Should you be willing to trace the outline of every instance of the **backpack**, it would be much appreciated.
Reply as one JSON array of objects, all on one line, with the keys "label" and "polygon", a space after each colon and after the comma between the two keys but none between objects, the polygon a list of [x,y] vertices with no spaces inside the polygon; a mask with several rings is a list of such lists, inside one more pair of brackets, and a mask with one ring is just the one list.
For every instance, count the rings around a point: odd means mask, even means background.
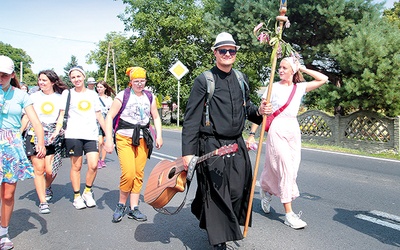
[{"label": "backpack", "polygon": [[[214,92],[215,88],[215,83],[214,78],[212,73],[209,69],[208,71],[203,72],[207,82],[207,98],[205,104],[206,109],[205,113],[206,117],[206,126],[210,126],[209,113],[209,104]],[[245,85],[248,90],[249,88],[247,83],[244,79],[243,73],[235,69],[233,69],[234,72],[239,82],[242,91],[243,99],[243,105],[245,109],[245,115],[246,113],[245,119],[247,119],[246,103],[245,94]]]},{"label": "backpack", "polygon": [[[116,116],[114,117],[113,122],[113,127],[114,133],[118,127],[119,122],[121,114],[125,108],[129,99],[131,90],[129,87],[124,90],[124,92],[123,99],[121,108],[120,109]],[[149,99],[151,105],[153,97],[151,92],[147,90],[143,90],[143,91]]]}]

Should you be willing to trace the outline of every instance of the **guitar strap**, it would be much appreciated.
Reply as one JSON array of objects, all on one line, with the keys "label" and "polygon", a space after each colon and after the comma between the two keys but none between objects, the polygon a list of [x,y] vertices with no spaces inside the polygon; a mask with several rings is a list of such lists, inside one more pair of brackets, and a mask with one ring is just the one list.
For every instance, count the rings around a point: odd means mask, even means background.
[{"label": "guitar strap", "polygon": [[199,157],[197,156],[193,156],[188,166],[187,174],[187,178],[186,176],[187,181],[191,181],[192,180],[196,165]]},{"label": "guitar strap", "polygon": [[187,182],[187,187],[185,196],[183,201],[177,209],[173,212],[171,212],[164,208],[153,208],[158,212],[167,215],[173,215],[179,212],[183,207],[186,201],[186,199],[190,185],[191,181],[192,180],[196,165],[199,158],[198,156],[193,156],[188,166],[187,177],[186,176]]},{"label": "guitar strap", "polygon": [[178,208],[175,211],[171,212],[165,208],[164,207],[160,208],[155,208],[153,207],[156,211],[165,215],[174,215],[176,214],[182,209],[186,202],[186,199],[190,185],[191,182],[189,181],[187,181],[187,187],[185,196],[182,202]]}]

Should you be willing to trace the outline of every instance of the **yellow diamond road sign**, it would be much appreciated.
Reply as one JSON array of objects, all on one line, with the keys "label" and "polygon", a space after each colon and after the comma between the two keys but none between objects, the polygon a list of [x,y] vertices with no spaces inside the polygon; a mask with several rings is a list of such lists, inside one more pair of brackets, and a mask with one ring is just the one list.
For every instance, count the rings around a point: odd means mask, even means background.
[{"label": "yellow diamond road sign", "polygon": [[168,70],[179,80],[185,75],[189,72],[189,71],[184,64],[182,64],[179,60]]}]

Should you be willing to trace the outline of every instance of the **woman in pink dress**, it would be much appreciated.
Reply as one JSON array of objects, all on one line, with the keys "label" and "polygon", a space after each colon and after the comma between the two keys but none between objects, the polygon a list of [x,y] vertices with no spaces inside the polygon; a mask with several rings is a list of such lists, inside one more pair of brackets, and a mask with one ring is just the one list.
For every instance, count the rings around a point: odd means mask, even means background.
[{"label": "woman in pink dress", "polygon": [[[328,81],[328,77],[323,74],[300,65],[298,59],[294,57],[286,57],[280,62],[279,73],[280,81],[273,83],[270,104],[274,112],[287,103],[295,84],[297,87],[290,103],[279,115],[275,117],[268,131],[266,142],[266,156],[265,165],[260,178],[261,207],[265,213],[270,213],[270,202],[273,195],[279,197],[285,209],[285,224],[295,229],[303,228],[308,225],[300,218],[301,213],[295,214],[292,209],[292,201],[299,196],[299,191],[296,180],[301,158],[301,134],[297,118],[297,114],[304,94],[318,88]],[[258,125],[253,124],[247,144],[249,148],[254,142],[254,135]],[[311,82],[306,82],[301,73],[304,73],[314,78]],[[262,96],[265,101],[268,91]]]}]

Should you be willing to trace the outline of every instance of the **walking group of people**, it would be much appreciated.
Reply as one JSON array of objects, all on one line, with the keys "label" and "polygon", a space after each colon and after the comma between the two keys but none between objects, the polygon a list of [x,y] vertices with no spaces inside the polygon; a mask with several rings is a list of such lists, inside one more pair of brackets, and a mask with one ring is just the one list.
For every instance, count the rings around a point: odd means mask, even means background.
[{"label": "walking group of people", "polygon": [[[104,80],[96,84],[97,94],[94,90],[95,82],[89,81],[85,88],[86,72],[80,67],[72,67],[67,74],[74,87],[70,89],[52,69],[39,72],[37,80],[38,90],[29,95],[28,90],[22,89],[16,76],[14,63],[10,57],[0,55],[0,150],[1,210],[0,249],[13,249],[13,244],[8,235],[8,226],[13,211],[15,190],[18,180],[33,178],[39,201],[39,213],[44,214],[51,213],[48,201],[52,199],[53,193],[51,186],[62,164],[63,155],[69,156],[71,163],[70,175],[72,188],[74,193],[73,206],[77,209],[91,208],[96,206],[92,188],[98,170],[106,166],[105,162],[106,152],[112,153],[114,146],[114,135],[121,162],[121,196],[118,205],[125,204],[130,193],[129,218],[144,221],[147,217],[141,213],[138,207],[140,190],[143,182],[145,160],[150,156],[153,142],[149,128],[151,115],[157,132],[156,148],[162,147],[161,121],[157,109],[155,99],[152,93],[145,93],[152,98],[144,99],[143,89],[146,82],[146,70],[137,67],[130,71],[129,100],[122,106],[126,91],[119,92],[113,102],[111,95],[115,95],[114,91]],[[88,168],[86,175],[84,189],[81,193],[81,171],[84,153],[86,157]],[[112,120],[117,113],[120,117],[119,125],[115,136]],[[109,109],[112,117],[106,120]],[[132,159],[135,159],[136,166],[132,166]],[[108,127],[104,120],[111,121]]]},{"label": "walking group of people", "polygon": [[[50,213],[48,202],[52,196],[51,185],[61,165],[62,150],[66,150],[66,154],[71,160],[70,178],[74,195],[73,204],[76,209],[96,207],[92,188],[98,170],[106,166],[105,161],[106,154],[116,149],[121,168],[119,200],[112,217],[112,222],[117,223],[127,214],[130,219],[146,222],[147,218],[139,209],[139,198],[143,183],[146,161],[151,156],[154,145],[158,150],[163,144],[161,122],[154,95],[144,88],[147,81],[146,70],[140,67],[130,67],[125,71],[129,79],[128,87],[117,94],[103,81],[97,83],[97,93],[93,91],[95,83],[94,79],[89,79],[87,89],[85,85],[86,73],[80,66],[70,69],[68,76],[74,87],[69,89],[52,69],[41,71],[38,75],[39,91],[30,95],[21,89],[14,71],[14,62],[9,57],[0,56],[0,151],[1,205],[0,249],[13,249],[13,244],[8,237],[8,225],[13,210],[16,181],[35,177],[34,181],[39,200],[39,213]],[[290,104],[275,118],[267,135],[265,166],[261,176],[261,205],[264,212],[269,214],[272,195],[279,197],[286,211],[285,224],[296,229],[303,228],[307,225],[292,209],[292,202],[299,194],[296,179],[300,161],[301,140],[299,127],[296,117],[302,97],[306,93],[323,85],[328,79],[325,75],[300,65],[299,60],[291,56],[280,61],[279,73],[280,81],[273,84],[271,100],[267,102],[265,93],[259,107],[251,102],[248,76],[232,68],[239,48],[231,34],[224,32],[218,35],[211,49],[214,53],[216,64],[208,73],[212,75],[212,79],[205,74],[199,75],[195,80],[187,103],[182,130],[182,154],[183,162],[186,168],[194,156],[202,156],[225,145],[236,143],[239,150],[231,157],[213,157],[200,163],[196,172],[198,185],[195,198],[191,205],[192,212],[199,221],[199,226],[207,231],[209,242],[216,249],[226,249],[226,242],[243,239],[240,226],[244,225],[251,195],[252,168],[248,151],[254,140],[255,129],[262,123],[264,115],[270,115],[285,105],[290,95]],[[81,193],[81,171],[84,153],[86,157],[88,169],[86,175],[84,189]],[[247,141],[242,136],[246,119],[254,123]],[[311,76],[314,80],[306,82],[301,73]],[[150,121],[154,124],[156,134],[152,133]]]}]

